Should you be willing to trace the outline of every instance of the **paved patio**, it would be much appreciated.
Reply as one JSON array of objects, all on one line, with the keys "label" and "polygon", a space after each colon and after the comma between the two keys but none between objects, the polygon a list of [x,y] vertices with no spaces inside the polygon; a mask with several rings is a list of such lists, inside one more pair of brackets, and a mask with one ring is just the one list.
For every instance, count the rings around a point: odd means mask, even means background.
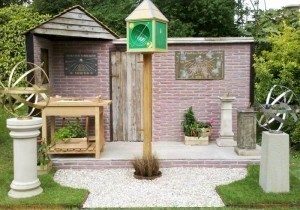
[{"label": "paved patio", "polygon": [[[219,147],[213,142],[206,146],[189,146],[185,145],[181,142],[153,142],[153,152],[161,161],[161,167],[217,167],[234,168],[245,167],[249,164],[258,164],[260,160],[260,156],[238,156],[234,151],[234,147]],[[141,156],[142,152],[142,142],[107,142],[104,149],[103,153],[101,153],[100,160],[90,156],[74,156],[67,155],[61,156],[51,156],[55,167],[59,169],[91,169],[114,168],[131,168],[131,161],[134,157]]]}]

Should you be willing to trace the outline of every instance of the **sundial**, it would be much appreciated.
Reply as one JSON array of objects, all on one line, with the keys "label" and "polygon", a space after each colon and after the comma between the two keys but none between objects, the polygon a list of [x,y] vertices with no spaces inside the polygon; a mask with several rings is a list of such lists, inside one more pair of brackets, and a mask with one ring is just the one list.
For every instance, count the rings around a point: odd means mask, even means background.
[{"label": "sundial", "polygon": [[[45,107],[42,105],[36,103],[40,101],[45,101],[46,106],[49,100],[48,88],[44,85],[36,83],[38,82],[33,82],[33,76],[30,81],[28,79],[29,75],[40,75],[49,85],[49,79],[47,75],[43,69],[39,66],[32,63],[20,62],[14,66],[10,74],[6,85],[0,81],[0,103],[5,109],[8,112],[14,116],[18,117],[22,117],[26,118],[32,116],[35,112],[35,115],[39,114],[34,109],[42,109]],[[31,107],[30,112],[21,116],[18,110],[25,106]],[[32,67],[31,69],[24,72],[23,69],[27,67],[27,65]],[[16,76],[18,72],[23,72],[20,76]]]},{"label": "sundial", "polygon": [[283,126],[288,118],[288,117],[292,117],[295,122],[298,120],[297,113],[298,115],[298,109],[292,106],[292,102],[296,102],[298,104],[299,100],[293,91],[288,88],[284,86],[274,85],[270,90],[266,98],[265,104],[258,105],[259,111],[261,115],[257,120],[259,126],[274,133],[280,133]]},{"label": "sundial", "polygon": [[65,74],[68,75],[72,75],[76,76],[85,75],[87,76],[90,75],[94,76],[98,74],[97,59],[97,54],[66,54],[65,57]]}]

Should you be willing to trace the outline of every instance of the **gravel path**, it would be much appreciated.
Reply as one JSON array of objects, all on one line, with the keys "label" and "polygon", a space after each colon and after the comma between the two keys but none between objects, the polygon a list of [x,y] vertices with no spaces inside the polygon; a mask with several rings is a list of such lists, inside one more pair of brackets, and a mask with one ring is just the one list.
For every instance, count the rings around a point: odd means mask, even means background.
[{"label": "gravel path", "polygon": [[246,174],[246,169],[240,168],[235,169],[215,168],[170,168],[166,169],[162,169],[162,177],[151,181],[143,180],[138,180],[133,177],[133,170],[129,169],[86,170],[58,170],[55,175],[54,180],[63,185],[78,188],[83,188],[88,189],[90,193],[83,207],[87,208],[106,207],[217,207],[224,206],[224,204],[215,190],[216,186],[244,178]]}]

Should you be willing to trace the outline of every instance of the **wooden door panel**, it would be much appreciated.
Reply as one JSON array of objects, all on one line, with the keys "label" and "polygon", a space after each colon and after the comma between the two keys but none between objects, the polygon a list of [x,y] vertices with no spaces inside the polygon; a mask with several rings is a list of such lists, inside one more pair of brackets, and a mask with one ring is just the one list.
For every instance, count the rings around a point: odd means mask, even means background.
[{"label": "wooden door panel", "polygon": [[141,107],[142,97],[141,81],[142,79],[142,56],[139,54],[135,54],[123,52],[111,52],[111,72],[112,94],[112,118],[113,141],[143,141],[142,132],[142,105]]}]

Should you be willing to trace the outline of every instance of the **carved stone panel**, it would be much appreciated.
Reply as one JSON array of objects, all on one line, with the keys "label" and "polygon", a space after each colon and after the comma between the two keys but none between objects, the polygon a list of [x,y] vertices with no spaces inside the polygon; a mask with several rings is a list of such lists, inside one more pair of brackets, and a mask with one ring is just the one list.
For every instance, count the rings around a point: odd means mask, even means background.
[{"label": "carved stone panel", "polygon": [[238,113],[237,132],[237,147],[241,149],[255,149],[256,147],[256,123],[255,112],[253,111],[239,111]]}]

